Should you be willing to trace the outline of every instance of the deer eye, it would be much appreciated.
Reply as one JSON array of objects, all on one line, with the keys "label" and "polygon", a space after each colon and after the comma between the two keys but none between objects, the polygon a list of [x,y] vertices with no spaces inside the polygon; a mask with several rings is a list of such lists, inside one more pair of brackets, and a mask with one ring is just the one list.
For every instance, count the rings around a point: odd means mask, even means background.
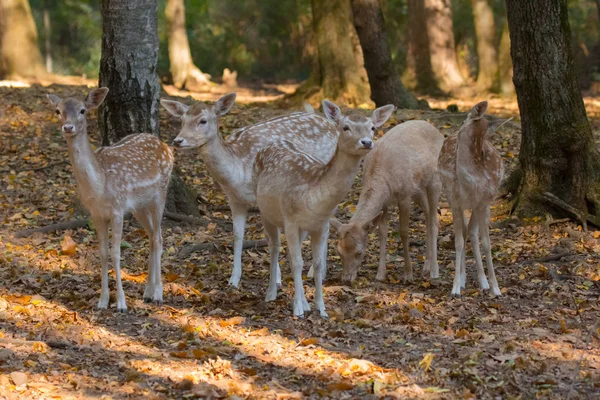
[{"label": "deer eye", "polygon": [[344,126],[343,129],[345,131],[349,131],[350,130],[349,126]]},{"label": "deer eye", "polygon": [[207,120],[203,119],[201,121],[200,119],[200,124],[204,125],[207,124]]},{"label": "deer eye", "polygon": [[376,129],[374,125],[371,129],[373,130],[371,131],[376,131]]},{"label": "deer eye", "polygon": [[86,110],[85,109],[81,109],[80,112],[80,114],[83,114],[81,115],[85,114]]},{"label": "deer eye", "polygon": [[60,110],[57,109],[55,112],[57,116],[58,114],[60,117],[61,112],[60,114]]}]

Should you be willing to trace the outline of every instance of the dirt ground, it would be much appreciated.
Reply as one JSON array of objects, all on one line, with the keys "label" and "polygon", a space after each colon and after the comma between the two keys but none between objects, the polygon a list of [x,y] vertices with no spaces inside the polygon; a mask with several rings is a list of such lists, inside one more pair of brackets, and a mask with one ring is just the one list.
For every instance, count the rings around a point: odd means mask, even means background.
[{"label": "dirt ground", "polygon": [[[227,284],[232,264],[230,213],[224,197],[195,151],[177,152],[177,163],[187,183],[198,193],[205,226],[163,219],[163,278],[166,302],[162,307],[142,303],[149,250],[148,238],[134,219],[126,221],[122,254],[128,314],[115,313],[114,282],[111,274],[111,308],[101,311],[94,309],[100,293],[100,272],[97,239],[90,226],[18,238],[15,232],[85,217],[76,200],[76,186],[58,123],[44,93],[83,97],[88,89],[78,81],[51,85],[0,85],[0,399],[123,398],[156,399],[205,398],[381,398],[470,399],[591,399],[600,397],[600,332],[598,325],[600,290],[600,231],[583,232],[577,224],[560,220],[521,220],[508,216],[510,205],[500,198],[493,210],[492,239],[496,269],[503,296],[494,299],[476,289],[473,260],[469,258],[467,289],[460,299],[450,297],[454,255],[450,212],[444,198],[440,205],[439,259],[442,279],[435,286],[419,278],[412,285],[401,282],[403,258],[397,251],[397,218],[393,218],[388,255],[388,282],[375,283],[378,254],[376,234],[372,235],[369,251],[356,283],[351,287],[340,285],[340,261],[334,247],[335,233],[330,240],[325,300],[330,319],[322,319],[313,313],[301,320],[291,316],[293,287],[282,241],[283,288],[276,302],[263,302],[268,280],[268,253],[264,246],[243,251],[243,275],[240,289],[230,289]],[[448,135],[454,134],[475,99],[428,99],[436,111],[398,111],[380,133],[407,119],[426,119]],[[521,137],[516,100],[490,99],[490,114],[516,117],[493,138],[504,159],[508,171],[515,165]],[[226,135],[236,128],[287,112],[272,103],[238,104],[221,122],[221,132]],[[423,215],[416,207],[411,216],[411,253],[418,277],[424,260],[425,227]],[[338,209],[337,217],[345,221],[351,216],[361,187],[359,174],[354,188]],[[168,143],[176,136],[180,124],[161,109],[161,138]],[[249,220],[246,240],[264,239],[259,216],[253,213]],[[595,98],[585,98],[596,134],[600,131],[600,103]],[[214,248],[182,256],[181,249],[192,243],[215,243]],[[99,143],[95,111],[88,117],[91,141]],[[268,89],[256,97],[276,98],[281,93]],[[307,296],[312,303],[314,285],[306,278]],[[442,112],[449,104],[458,104],[459,113]],[[309,246],[303,246],[307,269],[310,263]]]}]

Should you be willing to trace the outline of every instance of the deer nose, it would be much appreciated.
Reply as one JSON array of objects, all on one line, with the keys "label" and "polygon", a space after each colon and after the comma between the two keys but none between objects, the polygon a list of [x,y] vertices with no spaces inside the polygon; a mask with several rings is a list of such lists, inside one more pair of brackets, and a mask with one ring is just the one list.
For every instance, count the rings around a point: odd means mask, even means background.
[{"label": "deer nose", "polygon": [[359,142],[363,145],[364,148],[369,149],[373,147],[373,144],[372,140],[368,139],[363,139]]},{"label": "deer nose", "polygon": [[74,125],[70,124],[64,124],[62,128],[63,132],[68,133],[73,133],[75,128]]},{"label": "deer nose", "polygon": [[183,143],[184,139],[182,138],[176,138],[173,140],[173,144],[176,146],[180,146]]}]

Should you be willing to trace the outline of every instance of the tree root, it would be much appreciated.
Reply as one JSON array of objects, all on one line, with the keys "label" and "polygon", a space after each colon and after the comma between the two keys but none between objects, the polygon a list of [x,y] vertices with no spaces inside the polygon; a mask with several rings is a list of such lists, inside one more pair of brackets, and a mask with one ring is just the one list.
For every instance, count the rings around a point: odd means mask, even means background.
[{"label": "tree root", "polygon": [[172,212],[164,210],[163,216],[169,219],[180,222],[185,222],[194,225],[199,225],[205,227],[207,227],[210,223],[214,223],[219,226],[225,231],[228,232],[232,231],[232,224],[230,221],[208,220],[192,216]]},{"label": "tree root", "polygon": [[19,231],[16,232],[14,236],[18,238],[28,237],[35,233],[47,233],[55,231],[81,228],[87,226],[89,221],[88,219],[76,219],[78,220],[73,220],[50,225],[38,228],[31,229]]},{"label": "tree root", "polygon": [[571,256],[575,254],[571,252],[562,252],[560,253],[535,259],[531,259],[523,261],[519,264],[524,265],[526,265],[536,263],[548,262],[553,261],[557,261],[565,257]]},{"label": "tree root", "polygon": [[541,202],[550,204],[550,205],[563,211],[582,224],[583,230],[587,233],[587,223],[589,222],[597,227],[599,222],[597,217],[588,214],[568,204],[553,194],[549,192],[544,192],[534,196]]},{"label": "tree root", "polygon": [[[190,244],[185,246],[180,250],[178,254],[178,258],[186,258],[193,253],[206,250],[213,251],[223,251],[226,249],[224,248],[231,244],[227,242],[215,242],[217,243],[212,243]],[[268,241],[263,239],[264,240],[251,240],[243,242],[243,249],[254,248],[260,248],[268,246]]]}]

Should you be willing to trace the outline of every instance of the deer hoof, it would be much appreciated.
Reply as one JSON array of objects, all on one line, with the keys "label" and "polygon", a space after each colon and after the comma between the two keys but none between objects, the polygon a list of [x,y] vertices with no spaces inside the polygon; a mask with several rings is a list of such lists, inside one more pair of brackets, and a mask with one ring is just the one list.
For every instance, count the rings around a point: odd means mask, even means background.
[{"label": "deer hoof", "polygon": [[143,300],[144,303],[149,304],[147,303],[152,303],[153,301],[154,300],[150,297],[144,297]]},{"label": "deer hoof", "polygon": [[127,313],[127,308],[117,308],[117,312],[120,313]]},{"label": "deer hoof", "polygon": [[154,305],[159,306],[161,306],[163,304],[163,300],[155,300],[153,301]]}]

